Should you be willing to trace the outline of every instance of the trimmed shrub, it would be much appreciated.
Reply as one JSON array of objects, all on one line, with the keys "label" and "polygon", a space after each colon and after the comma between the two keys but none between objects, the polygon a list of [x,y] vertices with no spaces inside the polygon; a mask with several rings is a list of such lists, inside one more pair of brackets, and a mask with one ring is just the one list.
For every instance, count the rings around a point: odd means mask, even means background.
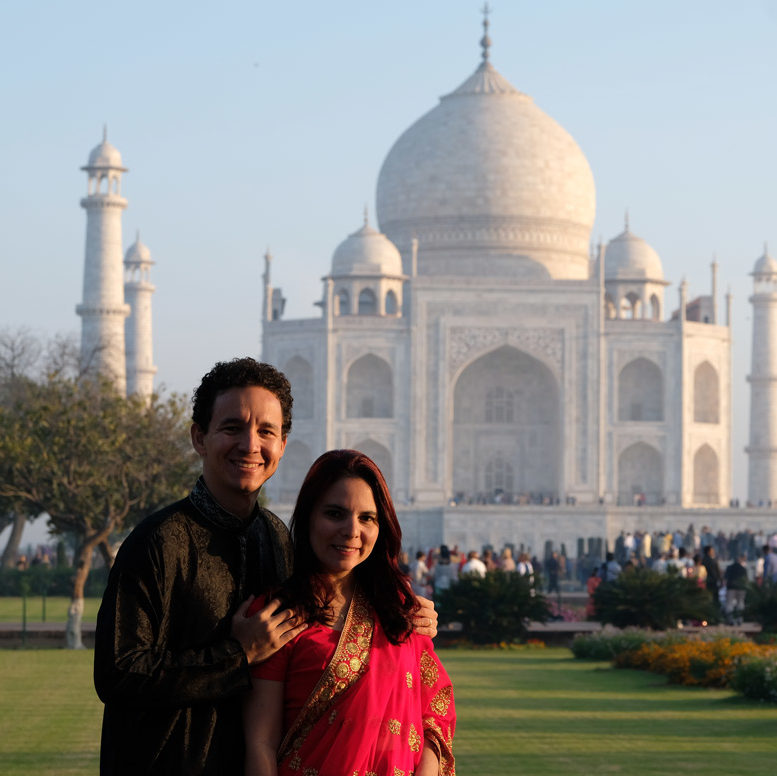
[{"label": "trimmed shrub", "polygon": [[661,574],[649,569],[638,568],[623,572],[613,581],[600,583],[594,594],[594,604],[597,620],[620,627],[638,627],[662,630],[674,627],[680,620],[713,622],[718,620],[717,610],[709,593],[698,587],[695,581],[671,573]]},{"label": "trimmed shrub", "polygon": [[598,633],[577,635],[572,642],[571,649],[575,657],[580,659],[603,660],[612,660],[622,652],[636,650],[649,642],[660,637],[656,634],[644,630],[630,629],[622,631],[605,630]]},{"label": "trimmed shrub", "polygon": [[[23,571],[15,569],[6,569],[0,570],[0,596],[21,596],[23,592],[23,585],[27,584],[27,594],[37,596],[43,595],[71,597],[73,588],[73,577],[76,571],[71,567],[57,568],[52,568],[41,565],[37,565]],[[101,597],[107,583],[108,569],[104,568],[90,570],[84,591],[86,597]]]},{"label": "trimmed shrub", "polygon": [[506,573],[500,570],[487,572],[485,579],[470,575],[463,576],[440,596],[438,607],[440,624],[458,622],[462,624],[466,637],[474,644],[509,642],[526,639],[528,621],[546,622],[549,616],[549,610],[545,597],[533,589],[527,577],[514,573]]},{"label": "trimmed shrub", "polygon": [[735,665],[731,681],[731,687],[748,698],[770,702],[777,703],[777,655],[758,657],[750,656],[742,659]]},{"label": "trimmed shrub", "polygon": [[746,595],[744,618],[760,623],[764,633],[777,633],[777,583],[764,580],[763,585],[749,584]]}]

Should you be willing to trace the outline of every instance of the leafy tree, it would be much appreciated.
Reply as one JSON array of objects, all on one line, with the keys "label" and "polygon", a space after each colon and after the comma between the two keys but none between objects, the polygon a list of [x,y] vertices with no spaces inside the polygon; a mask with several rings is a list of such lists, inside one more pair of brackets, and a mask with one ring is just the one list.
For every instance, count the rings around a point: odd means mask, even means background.
[{"label": "leafy tree", "polygon": [[519,574],[496,570],[487,573],[484,579],[473,575],[464,575],[440,596],[438,611],[441,623],[461,622],[467,637],[474,643],[498,643],[526,639],[528,621],[546,621],[549,616],[549,609],[545,598],[533,588],[528,578]]},{"label": "leafy tree", "polygon": [[615,580],[601,583],[596,589],[594,596],[595,617],[602,622],[621,627],[633,626],[661,630],[675,626],[679,620],[717,621],[717,613],[711,597],[706,590],[699,588],[695,581],[670,572],[662,574],[649,569],[637,568],[621,572]]},{"label": "leafy tree", "polygon": [[196,472],[195,457],[188,440],[185,402],[178,396],[162,400],[154,395],[149,402],[139,397],[122,398],[107,381],[96,378],[83,380],[54,373],[38,380],[18,377],[0,405],[0,497],[25,505],[28,514],[47,513],[52,531],[76,537],[75,569],[67,629],[67,645],[80,648],[84,587],[95,549],[102,545],[107,550],[110,537],[135,523],[142,516],[186,493]]}]

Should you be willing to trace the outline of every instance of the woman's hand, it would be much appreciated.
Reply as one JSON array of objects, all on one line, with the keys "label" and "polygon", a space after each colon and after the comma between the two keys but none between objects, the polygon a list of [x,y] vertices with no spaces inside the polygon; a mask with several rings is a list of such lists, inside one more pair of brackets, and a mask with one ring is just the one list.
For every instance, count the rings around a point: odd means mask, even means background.
[{"label": "woman's hand", "polygon": [[413,628],[416,633],[434,638],[437,634],[437,629],[438,615],[434,608],[433,601],[417,595],[416,599],[420,607],[414,616],[413,621]]}]

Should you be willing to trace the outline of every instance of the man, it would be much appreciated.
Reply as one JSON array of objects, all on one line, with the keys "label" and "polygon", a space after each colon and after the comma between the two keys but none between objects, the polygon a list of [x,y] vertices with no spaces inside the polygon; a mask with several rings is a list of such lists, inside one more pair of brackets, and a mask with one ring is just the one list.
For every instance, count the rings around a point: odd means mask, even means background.
[{"label": "man", "polygon": [[[256,504],[261,487],[275,472],[284,452],[292,418],[292,398],[287,378],[271,366],[246,358],[216,364],[204,377],[193,398],[192,444],[202,460],[202,474],[188,497],[143,520],[123,543],[113,565],[98,616],[95,649],[95,687],[105,706],[101,747],[101,774],[108,775],[239,774],[243,772],[242,697],[251,687],[249,666],[263,661],[305,628],[275,599],[249,618],[244,615],[254,596],[272,589],[289,575],[292,561],[288,530],[276,516]],[[424,609],[421,620],[433,634],[435,614]]]},{"label": "man", "polygon": [[764,581],[768,583],[777,584],[777,548],[775,548],[770,545],[764,545],[764,562],[763,577]]},{"label": "man", "polygon": [[463,575],[473,575],[481,578],[485,578],[487,570],[485,565],[479,557],[479,553],[473,549],[467,555],[467,562],[462,566],[460,574]]},{"label": "man", "polygon": [[726,598],[726,613],[730,624],[741,624],[744,610],[747,584],[746,556],[742,555],[725,568]]},{"label": "man", "polygon": [[599,577],[602,582],[612,582],[620,575],[622,568],[620,564],[615,560],[615,556],[613,552],[606,552],[605,561],[601,566],[599,573]]},{"label": "man", "polygon": [[719,565],[716,557],[715,548],[710,545],[704,547],[702,563],[707,572],[705,584],[707,589],[712,596],[714,605],[720,606],[719,592],[722,585],[722,577]]},{"label": "man", "polygon": [[425,561],[425,553],[420,550],[416,552],[415,559],[410,565],[411,586],[413,591],[416,595],[426,596],[428,592],[429,576],[429,570]]}]

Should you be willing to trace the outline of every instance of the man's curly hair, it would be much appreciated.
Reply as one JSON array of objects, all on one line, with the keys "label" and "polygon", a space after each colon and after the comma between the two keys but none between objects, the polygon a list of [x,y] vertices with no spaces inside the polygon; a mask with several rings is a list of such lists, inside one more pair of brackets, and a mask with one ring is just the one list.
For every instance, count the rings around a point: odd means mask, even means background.
[{"label": "man's curly hair", "polygon": [[212,416],[216,396],[230,389],[255,386],[266,389],[278,398],[282,412],[282,437],[286,438],[292,427],[292,409],[293,401],[290,384],[285,375],[270,364],[259,362],[249,356],[225,362],[219,362],[203,377],[199,386],[195,389],[192,399],[193,408],[192,420],[203,432],[207,432]]}]

